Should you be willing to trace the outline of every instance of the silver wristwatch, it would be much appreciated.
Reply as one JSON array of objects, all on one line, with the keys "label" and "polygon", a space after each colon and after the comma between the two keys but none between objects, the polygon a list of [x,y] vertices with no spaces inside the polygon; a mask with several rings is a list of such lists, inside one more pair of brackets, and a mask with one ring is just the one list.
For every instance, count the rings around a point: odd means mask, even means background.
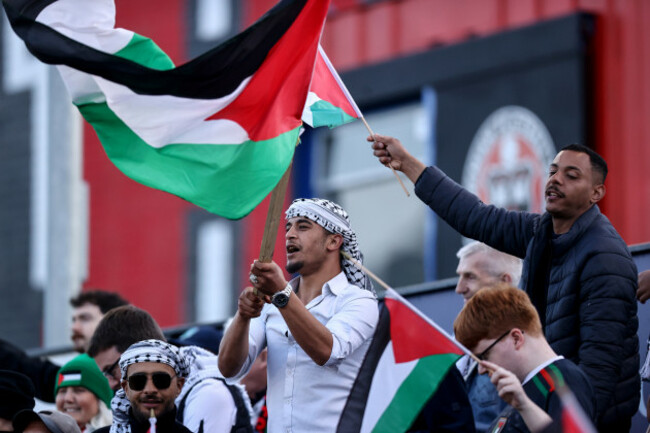
[{"label": "silver wristwatch", "polygon": [[289,298],[293,290],[290,284],[286,284],[288,285],[282,290],[272,295],[271,302],[278,308],[282,308],[286,306],[289,302]]}]

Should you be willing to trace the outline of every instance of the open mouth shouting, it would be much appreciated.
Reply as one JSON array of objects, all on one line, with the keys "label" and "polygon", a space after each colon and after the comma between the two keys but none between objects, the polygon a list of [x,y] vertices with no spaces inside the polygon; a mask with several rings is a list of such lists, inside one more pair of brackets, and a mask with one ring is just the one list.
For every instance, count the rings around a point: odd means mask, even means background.
[{"label": "open mouth shouting", "polygon": [[299,251],[300,251],[299,247],[292,243],[286,245],[287,258],[291,257],[291,256]]},{"label": "open mouth shouting", "polygon": [[549,201],[553,201],[557,199],[565,197],[564,196],[564,195],[560,190],[553,186],[550,186],[546,188],[545,195],[547,200]]}]

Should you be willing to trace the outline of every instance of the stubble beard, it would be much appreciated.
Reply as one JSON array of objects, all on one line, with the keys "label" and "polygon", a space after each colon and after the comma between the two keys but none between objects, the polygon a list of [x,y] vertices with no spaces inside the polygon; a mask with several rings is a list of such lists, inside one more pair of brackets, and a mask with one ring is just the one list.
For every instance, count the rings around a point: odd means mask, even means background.
[{"label": "stubble beard", "polygon": [[302,261],[297,261],[295,262],[287,263],[285,267],[286,271],[290,274],[294,274],[298,272],[304,266],[304,262]]},{"label": "stubble beard", "polygon": [[[137,408],[132,404],[132,408],[131,408],[133,416],[141,423],[148,423],[150,416],[150,411],[145,409],[139,404]],[[174,399],[170,402],[165,402],[163,410],[160,414],[156,414],[156,417],[159,418],[164,415],[170,412],[175,406]]]}]

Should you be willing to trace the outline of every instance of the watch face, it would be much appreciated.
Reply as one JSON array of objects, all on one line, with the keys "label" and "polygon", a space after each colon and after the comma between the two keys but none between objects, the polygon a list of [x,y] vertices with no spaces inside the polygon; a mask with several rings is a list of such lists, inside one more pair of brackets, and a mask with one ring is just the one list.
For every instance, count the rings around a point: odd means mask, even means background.
[{"label": "watch face", "polygon": [[282,308],[286,306],[289,300],[289,296],[288,296],[284,293],[279,292],[275,294],[272,299],[272,303],[278,308]]}]

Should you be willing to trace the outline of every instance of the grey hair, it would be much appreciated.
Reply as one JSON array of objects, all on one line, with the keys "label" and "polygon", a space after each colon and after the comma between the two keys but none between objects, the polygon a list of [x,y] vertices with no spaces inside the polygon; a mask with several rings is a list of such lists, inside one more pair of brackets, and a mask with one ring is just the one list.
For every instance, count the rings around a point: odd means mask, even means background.
[{"label": "grey hair", "polygon": [[489,267],[488,272],[496,276],[498,276],[504,273],[510,275],[513,287],[518,285],[521,278],[522,268],[522,259],[499,251],[483,243],[476,241],[472,241],[459,249],[456,255],[459,260],[466,258],[477,253],[484,253],[490,257]]}]

